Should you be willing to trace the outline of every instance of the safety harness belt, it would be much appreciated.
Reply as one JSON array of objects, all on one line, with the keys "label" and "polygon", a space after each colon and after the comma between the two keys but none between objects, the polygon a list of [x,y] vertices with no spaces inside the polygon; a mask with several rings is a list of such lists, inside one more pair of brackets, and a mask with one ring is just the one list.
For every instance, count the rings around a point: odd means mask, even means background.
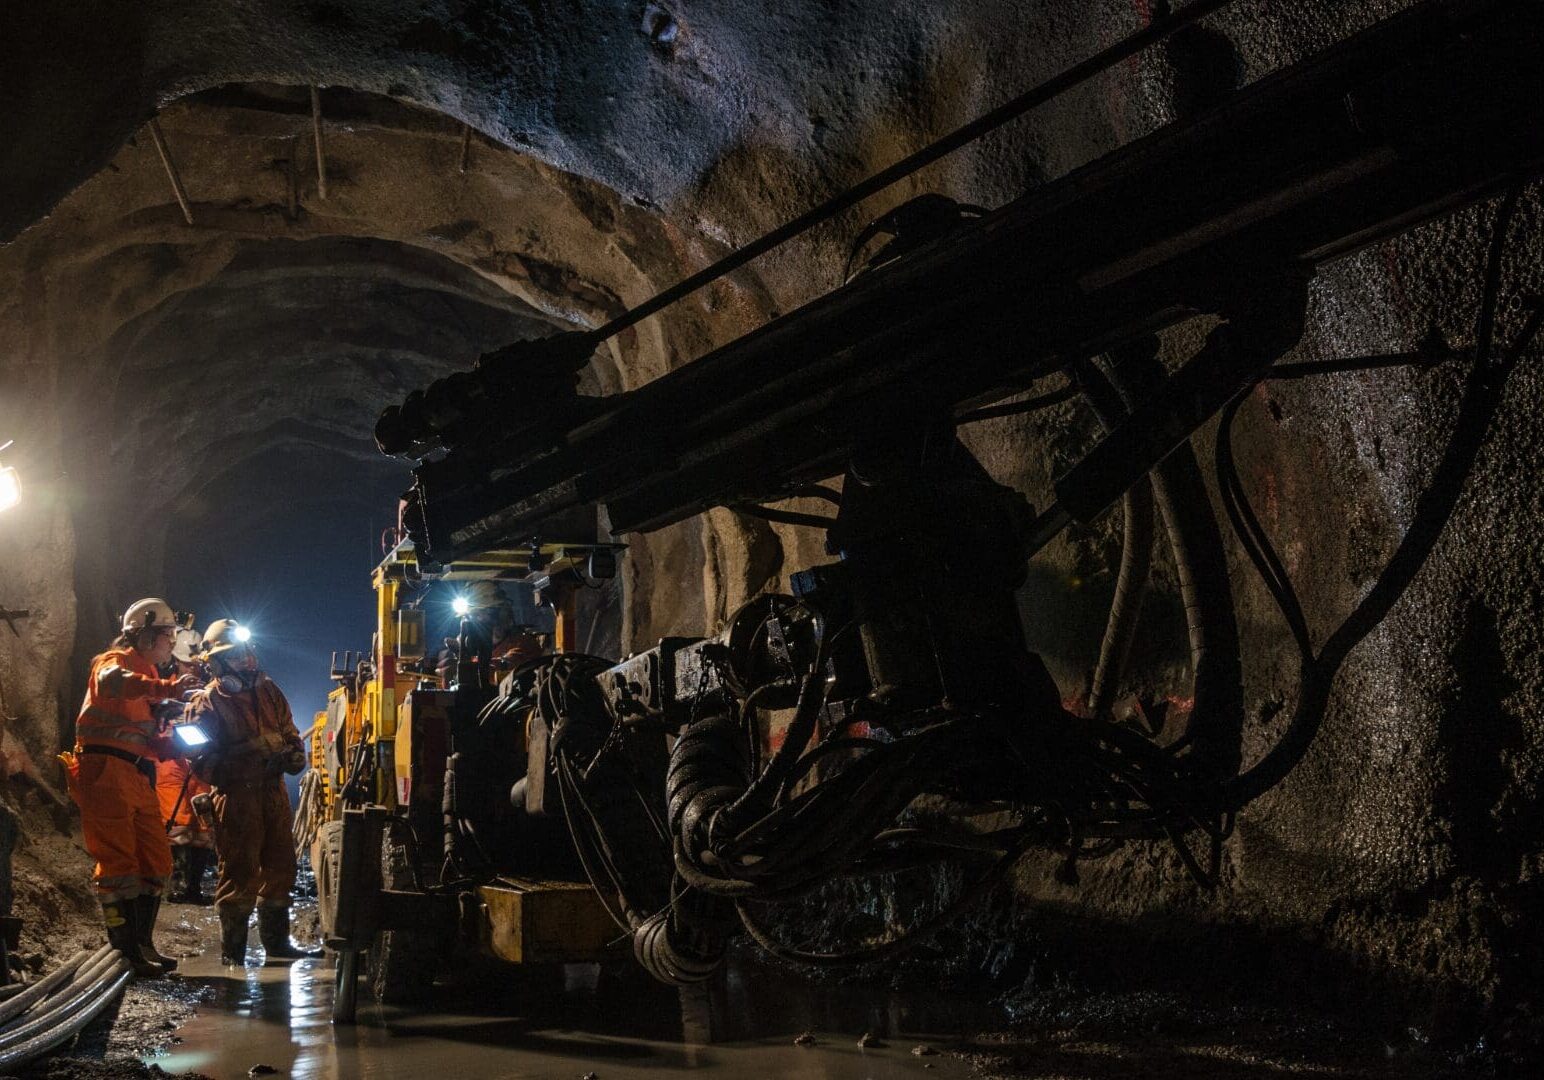
[{"label": "safety harness belt", "polygon": [[97,744],[83,744],[78,751],[83,755],[101,755],[114,757],[129,762],[142,774],[154,788],[156,782],[157,764],[155,759],[134,754],[118,748]]}]

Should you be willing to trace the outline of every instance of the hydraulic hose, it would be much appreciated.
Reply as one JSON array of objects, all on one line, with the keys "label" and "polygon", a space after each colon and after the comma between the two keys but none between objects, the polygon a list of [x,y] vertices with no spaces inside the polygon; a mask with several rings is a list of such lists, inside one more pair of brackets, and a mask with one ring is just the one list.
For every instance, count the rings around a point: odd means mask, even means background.
[{"label": "hydraulic hose", "polygon": [[324,816],[320,808],[322,798],[320,775],[313,767],[305,772],[300,785],[298,803],[293,832],[297,862],[307,853],[318,832]]},{"label": "hydraulic hose", "polygon": [[56,1048],[75,1036],[96,1018],[121,992],[132,976],[132,967],[121,957],[116,964],[105,971],[93,982],[90,992],[83,995],[68,1008],[54,1012],[50,1026],[27,1039],[0,1048],[0,1072],[7,1073]]},{"label": "hydraulic hose", "polygon": [[1185,609],[1193,674],[1193,701],[1189,729],[1196,758],[1206,773],[1219,781],[1236,775],[1240,764],[1243,711],[1242,669],[1236,620],[1222,538],[1192,449],[1187,443],[1154,470],[1155,501],[1168,529]]},{"label": "hydraulic hose", "polygon": [[1123,530],[1122,557],[1106,629],[1089,695],[1089,708],[1094,715],[1103,716],[1108,712],[1128,660],[1140,614],[1150,570],[1154,529],[1154,504],[1151,483],[1145,479],[1124,493],[1122,504]]},{"label": "hydraulic hose", "polygon": [[743,740],[740,722],[730,716],[719,714],[697,721],[684,731],[672,749],[666,783],[667,821],[673,842],[694,861],[707,849],[707,830],[713,813],[741,797],[749,785],[744,755],[740,748]]},{"label": "hydraulic hose", "polygon": [[445,770],[442,788],[442,802],[441,806],[442,822],[443,855],[446,862],[456,873],[461,873],[459,858],[459,842],[458,811],[456,793],[457,771],[457,755],[453,753],[446,757]]},{"label": "hydraulic hose", "polygon": [[[1150,572],[1154,531],[1154,506],[1151,480],[1144,478],[1125,492],[1122,501],[1122,553],[1116,586],[1088,699],[1091,714],[1103,717],[1108,711],[1126,665],[1137,625]],[[1077,382],[1081,384],[1093,412],[1106,431],[1112,430],[1127,412],[1113,387],[1090,362],[1079,367]]]},{"label": "hydraulic hose", "polygon": [[32,1007],[35,1002],[50,995],[69,980],[82,964],[98,960],[110,950],[111,946],[104,946],[93,953],[87,950],[80,950],[47,976],[0,1004],[0,1025],[9,1026],[10,1021]]},{"label": "hydraulic hose", "polygon": [[791,775],[798,761],[815,730],[820,710],[824,703],[824,675],[817,672],[803,678],[794,717],[790,722],[784,741],[766,767],[734,802],[709,811],[705,805],[701,811],[712,815],[706,819],[707,839],[711,842],[716,836],[726,838],[737,834],[747,825],[763,816],[771,809],[777,795]]},{"label": "hydraulic hose", "polygon": [[0,1034],[0,1052],[9,1049],[49,1029],[96,993],[109,978],[128,968],[128,961],[113,949],[107,956],[83,968],[66,988],[48,1000],[44,1009],[36,1016],[16,1025]]},{"label": "hydraulic hose", "polygon": [[[1190,725],[1194,750],[1206,772],[1220,781],[1237,773],[1241,749],[1243,706],[1242,667],[1225,548],[1193,450],[1187,441],[1151,473],[1151,486],[1168,535],[1185,612],[1193,681],[1193,703]],[[1125,415],[1125,406],[1163,378],[1163,369],[1151,346],[1124,350],[1108,376],[1087,360],[1076,367],[1092,409],[1107,428]],[[1107,651],[1122,648],[1120,635],[1125,634],[1128,649],[1138,605],[1122,599],[1120,581],[1100,660],[1103,668]],[[1114,691],[1096,675],[1095,689],[1106,697]],[[1129,542],[1123,552],[1121,579],[1126,578]],[[1090,694],[1091,705],[1099,698]]]},{"label": "hydraulic hose", "polygon": [[118,951],[109,946],[105,946],[76,968],[67,980],[60,984],[42,1001],[34,1004],[34,1010],[12,1019],[0,1031],[0,1043],[10,1039],[18,1032],[35,1021],[37,1017],[56,1008],[61,1001],[77,993],[96,978],[100,973],[119,959]]},{"label": "hydraulic hose", "polygon": [[722,963],[727,949],[734,913],[731,902],[693,890],[684,890],[668,907],[645,920],[633,934],[634,957],[653,978],[667,985],[689,985],[707,980]]},{"label": "hydraulic hose", "polygon": [[1007,873],[1032,844],[1022,839],[1000,855],[996,863],[975,882],[965,887],[961,894],[918,926],[886,941],[844,952],[814,952],[795,948],[778,941],[770,930],[762,924],[744,902],[736,902],[735,909],[744,928],[756,943],[770,954],[788,962],[830,967],[838,967],[872,963],[904,952],[925,941],[934,933],[977,904]]},{"label": "hydraulic hose", "polygon": [[[1193,754],[1205,774],[1221,782],[1237,774],[1241,756],[1243,710],[1242,663],[1227,560],[1221,533],[1192,447],[1187,440],[1153,470],[1152,484],[1157,506],[1163,518],[1173,554],[1185,613],[1193,680],[1193,703],[1189,726]],[[1106,381],[1125,402],[1133,401],[1165,376],[1162,366],[1152,348],[1133,348],[1122,353]],[[1084,364],[1079,375],[1089,374],[1088,384],[1097,384],[1102,376],[1092,364]]]},{"label": "hydraulic hose", "polygon": [[[807,836],[799,815],[817,804],[832,803],[821,789],[775,809],[779,795],[788,785],[813,732],[824,697],[823,679],[814,674],[803,680],[796,711],[782,746],[754,781],[749,775],[741,723],[734,715],[720,714],[701,719],[683,732],[672,751],[667,778],[667,816],[675,854],[677,885],[669,906],[641,922],[633,934],[634,954],[653,977],[672,986],[701,982],[721,964],[735,921],[734,895],[772,898],[802,889],[847,859],[900,809],[850,783],[839,786],[854,797],[833,804],[837,812],[851,811],[846,830],[829,830],[830,812],[812,814],[815,836]],[[772,848],[755,860],[755,881],[737,880],[723,861],[737,844],[764,831],[777,836]],[[881,794],[910,802],[911,792],[898,795],[898,774],[872,777]],[[870,765],[851,774],[877,773]]]},{"label": "hydraulic hose", "polygon": [[733,909],[728,901],[693,883],[712,880],[696,864],[707,852],[708,834],[715,812],[742,797],[750,785],[741,724],[737,718],[721,712],[696,721],[682,733],[671,753],[666,780],[667,826],[675,852],[676,878],[671,901],[665,908],[644,920],[633,933],[633,953],[642,967],[657,980],[668,985],[688,985],[706,980],[722,961],[729,939]]}]

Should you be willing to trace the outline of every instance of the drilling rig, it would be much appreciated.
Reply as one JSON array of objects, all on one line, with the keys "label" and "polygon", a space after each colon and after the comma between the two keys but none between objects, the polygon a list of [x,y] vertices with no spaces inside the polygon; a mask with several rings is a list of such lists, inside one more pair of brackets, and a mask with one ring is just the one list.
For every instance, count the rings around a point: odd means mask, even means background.
[{"label": "drilling rig", "polygon": [[[443,869],[403,887],[357,869],[380,839],[369,792],[339,793],[337,877],[359,895],[331,938],[345,953],[424,920],[426,911],[472,935],[458,907],[539,834],[564,852],[644,969],[670,984],[709,979],[739,931],[786,960],[832,965],[887,958],[930,932],[994,885],[1027,850],[1055,851],[1070,883],[1078,865],[1139,841],[1169,842],[1199,883],[1211,883],[1235,817],[1300,762],[1320,725],[1339,665],[1399,598],[1451,513],[1512,369],[1530,346],[1544,307],[1528,297],[1524,329],[1508,342],[1495,340],[1501,257],[1520,190],[1544,164],[1544,7],[1521,0],[1429,0],[992,211],[967,211],[936,195],[892,217],[893,244],[843,287],[640,388],[599,398],[577,393],[577,375],[604,339],[685,294],[678,288],[603,327],[510,346],[388,408],[375,429],[381,450],[416,461],[404,521],[419,566],[454,567],[487,551],[550,546],[568,516],[604,506],[614,534],[652,531],[717,506],[824,530],[830,561],[794,572],[788,593],[755,598],[710,637],[672,637],[620,661],[560,649],[505,679],[450,731],[445,758],[478,765],[454,776],[442,834],[404,829],[402,843],[429,849],[408,862]],[[1243,395],[1264,379],[1320,377],[1375,365],[1442,362],[1467,365],[1456,427],[1411,528],[1370,592],[1339,629],[1315,646],[1283,565],[1254,515],[1231,458],[1230,425]],[[1149,490],[1175,555],[1188,621],[1194,704],[1184,731],[1169,742],[1113,721],[1106,696],[1131,618],[1119,589],[1089,709],[1071,709],[1027,645],[1013,597],[1033,556],[1070,523],[1090,523],[1120,501],[1135,518]],[[1281,364],[1302,335],[1308,284],[1320,267],[1434,218],[1500,195],[1473,350]],[[1300,652],[1298,704],[1280,739],[1259,761],[1242,760],[1243,669],[1222,533],[1189,438],[1216,417],[1218,489],[1227,521],[1277,601]],[[966,868],[960,898],[907,932],[837,952],[808,952],[778,937],[776,912],[838,880],[942,862]],[[1106,432],[1057,482],[1044,508],[993,480],[957,436],[960,425],[1081,396]],[[1154,334],[1191,318],[1213,321],[1202,346],[1172,373],[1157,361]],[[831,501],[833,515],[790,514],[763,505],[802,492]],[[1116,47],[1074,73],[1081,79],[1129,54]],[[685,283],[694,287],[745,261],[733,256]],[[1060,386],[1013,404],[997,404],[1055,377]],[[1168,17],[1175,21],[1223,6],[1206,0]]]},{"label": "drilling rig", "polygon": [[437,665],[429,647],[428,590],[453,590],[473,582],[532,583],[538,601],[553,610],[552,648],[559,653],[577,651],[578,593],[613,576],[619,544],[553,543],[485,552],[443,565],[421,563],[411,541],[400,540],[371,573],[378,619],[370,651],[333,656],[334,688],[310,731],[310,770],[302,796],[300,835],[315,874],[322,936],[341,955],[337,1017],[352,1020],[361,968],[376,998],[389,1003],[419,1001],[460,942],[506,963],[532,965],[598,960],[614,953],[615,928],[555,823],[530,820],[499,803],[525,776],[524,728],[500,728],[495,745],[479,746],[481,713],[500,695],[499,685],[523,677],[518,664],[500,665],[472,631],[464,611],[453,665]]}]

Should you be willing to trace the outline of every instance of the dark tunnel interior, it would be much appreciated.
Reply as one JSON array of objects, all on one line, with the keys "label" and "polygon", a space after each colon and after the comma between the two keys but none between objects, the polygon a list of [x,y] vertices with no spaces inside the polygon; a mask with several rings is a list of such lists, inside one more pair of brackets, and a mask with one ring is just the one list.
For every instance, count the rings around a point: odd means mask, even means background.
[{"label": "dark tunnel interior", "polygon": [[[1544,442],[1544,246],[1544,16],[1530,0],[1005,0],[794,3],[294,3],[111,5],[88,24],[58,0],[0,9],[0,360],[0,1076],[47,1077],[458,1075],[1125,1078],[1528,1076],[1544,1056]],[[216,696],[258,709],[269,691],[215,663],[133,722],[165,734],[194,720],[216,750],[141,753],[100,726],[131,711],[96,669],[131,605],[143,598],[241,625],[298,730],[238,740]]]},{"label": "dark tunnel interior", "polygon": [[[97,538],[100,550],[84,555],[102,569],[81,593],[105,616],[98,624],[82,623],[77,662],[83,664],[100,649],[117,613],[142,594],[165,594],[177,608],[197,613],[199,627],[228,616],[250,625],[269,671],[289,696],[301,729],[326,702],[331,651],[367,652],[375,623],[369,574],[383,554],[383,536],[395,529],[397,499],[406,484],[400,468],[374,451],[367,431],[374,413],[410,386],[459,368],[496,345],[547,332],[550,324],[463,271],[429,254],[360,239],[252,244],[205,284],[173,295],[120,329],[103,351],[118,366],[109,385],[84,381],[77,389],[81,410],[102,421],[79,446],[72,495],[84,509],[78,532]],[[146,546],[161,552],[154,572],[146,573]],[[101,507],[119,505],[128,534]],[[448,616],[435,629],[455,633]]]},{"label": "dark tunnel interior", "polygon": [[[250,626],[267,669],[289,698],[299,723],[307,725],[332,688],[326,659],[331,651],[364,650],[374,629],[374,601],[366,583],[381,554],[381,533],[396,525],[391,512],[401,481],[391,468],[368,465],[341,452],[304,444],[281,443],[226,465],[186,499],[166,546],[164,580],[174,582],[178,603],[199,614],[200,626],[221,617],[233,617]],[[338,588],[338,583],[351,580],[359,584],[349,592]]]}]

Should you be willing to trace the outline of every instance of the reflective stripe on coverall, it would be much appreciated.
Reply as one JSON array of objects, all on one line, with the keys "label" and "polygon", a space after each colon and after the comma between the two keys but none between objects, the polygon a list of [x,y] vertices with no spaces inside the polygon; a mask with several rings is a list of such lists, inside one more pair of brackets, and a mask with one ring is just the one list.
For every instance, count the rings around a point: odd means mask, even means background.
[{"label": "reflective stripe on coverall", "polygon": [[293,815],[282,772],[273,764],[279,756],[302,745],[285,696],[269,678],[260,675],[253,689],[226,692],[217,681],[195,695],[189,706],[189,716],[202,726],[216,749],[195,762],[195,773],[210,782],[214,788],[215,839],[220,861],[215,898],[216,906],[250,906],[257,898],[275,905],[288,905],[296,871],[293,835]]},{"label": "reflective stripe on coverall", "polygon": [[126,900],[143,894],[160,895],[171,872],[172,860],[155,788],[147,775],[133,763],[117,757],[81,752],[85,746],[104,746],[152,759],[164,749],[151,708],[151,702],[177,696],[176,681],[160,678],[152,665],[132,648],[114,648],[94,659],[77,726],[76,751],[59,755],[66,766],[69,791],[80,809],[85,846],[96,862],[92,881],[100,900]]}]

